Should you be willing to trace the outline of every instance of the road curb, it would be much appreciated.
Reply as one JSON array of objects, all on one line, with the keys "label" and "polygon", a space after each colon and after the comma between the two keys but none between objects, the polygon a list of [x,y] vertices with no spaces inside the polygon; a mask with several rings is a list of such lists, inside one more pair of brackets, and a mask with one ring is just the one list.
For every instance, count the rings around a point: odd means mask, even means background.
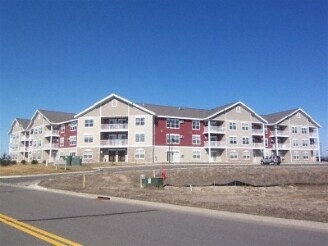
[{"label": "road curb", "polygon": [[[238,213],[223,211],[213,210],[202,208],[192,207],[177,205],[155,202],[136,200],[111,196],[110,199],[101,199],[106,201],[138,205],[144,206],[153,207],[165,210],[177,211],[188,214],[197,214],[203,216],[207,216],[213,218],[223,219],[244,222],[268,225],[279,226],[291,228],[313,230],[328,233],[328,223],[300,220],[279,218],[275,217],[263,216]],[[72,196],[91,199],[100,199],[97,197],[104,197],[101,195],[93,194],[54,189],[42,187],[37,184],[33,184],[22,188],[26,188],[55,193]]]}]

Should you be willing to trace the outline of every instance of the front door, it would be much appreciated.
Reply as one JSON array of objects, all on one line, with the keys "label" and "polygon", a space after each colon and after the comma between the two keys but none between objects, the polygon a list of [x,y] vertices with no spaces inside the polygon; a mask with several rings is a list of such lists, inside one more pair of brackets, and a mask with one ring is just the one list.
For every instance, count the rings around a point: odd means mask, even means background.
[{"label": "front door", "polygon": [[126,155],[126,151],[124,150],[118,150],[118,162],[125,162]]}]

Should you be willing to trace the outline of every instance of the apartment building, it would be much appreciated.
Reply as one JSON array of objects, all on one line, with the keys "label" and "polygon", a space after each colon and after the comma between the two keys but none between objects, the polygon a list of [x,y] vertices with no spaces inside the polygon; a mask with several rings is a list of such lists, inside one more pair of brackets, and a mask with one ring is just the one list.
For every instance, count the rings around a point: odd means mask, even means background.
[{"label": "apartment building", "polygon": [[[66,155],[73,152],[75,153],[76,141],[77,136],[76,121],[73,113],[58,112],[38,109],[34,114],[30,120],[15,119],[9,132],[10,136],[10,144],[9,153],[12,159],[18,161],[24,160],[29,161],[36,160],[40,162],[51,163],[59,159],[60,155]],[[64,130],[70,125],[75,125],[71,134]],[[71,138],[73,144],[68,145],[66,144]],[[75,142],[73,141],[75,137]]]},{"label": "apartment building", "polygon": [[23,121],[16,119],[11,126],[10,155],[17,158],[53,162],[61,156],[72,155],[81,156],[84,163],[89,162],[174,163],[260,163],[262,156],[279,155],[288,163],[314,162],[320,154],[318,130],[321,126],[300,108],[266,115],[259,115],[252,109],[242,102],[235,102],[212,109],[198,109],[138,103],[134,103],[115,94],[111,94],[82,111],[76,115],[69,113],[37,110],[32,119]]},{"label": "apartment building", "polygon": [[298,108],[285,111],[264,115],[263,116],[268,122],[266,129],[266,155],[272,154],[281,156],[285,161],[290,163],[313,162],[320,156],[319,135],[319,131],[320,125],[305,112],[302,109]]},{"label": "apartment building", "polygon": [[175,162],[195,163],[204,162],[240,162],[244,163],[259,162],[264,153],[265,126],[266,120],[257,114],[242,102],[233,103],[210,110],[195,109],[145,104],[136,104],[116,95],[112,94],[83,111],[75,116],[78,121],[78,132],[77,155],[82,156],[84,161],[96,162],[100,161],[107,162],[146,162],[150,163]]},{"label": "apartment building", "polygon": [[29,136],[29,132],[27,128],[30,123],[30,119],[26,119],[16,118],[12,123],[8,134],[10,135],[9,142],[9,153],[12,159],[18,161],[25,160],[28,158]]}]

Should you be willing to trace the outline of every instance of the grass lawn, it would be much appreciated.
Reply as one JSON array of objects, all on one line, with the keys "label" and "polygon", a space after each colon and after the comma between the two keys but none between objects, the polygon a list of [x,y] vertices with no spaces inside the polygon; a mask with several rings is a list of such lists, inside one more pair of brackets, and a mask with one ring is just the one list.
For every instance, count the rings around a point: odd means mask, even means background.
[{"label": "grass lawn", "polygon": [[55,173],[73,172],[84,171],[93,170],[91,169],[97,167],[102,166],[99,164],[87,164],[80,166],[67,166],[67,167],[66,171],[64,165],[61,165],[57,167],[51,164],[47,166],[44,164],[14,164],[16,165],[2,166],[0,168],[0,176],[22,175],[42,174]]}]

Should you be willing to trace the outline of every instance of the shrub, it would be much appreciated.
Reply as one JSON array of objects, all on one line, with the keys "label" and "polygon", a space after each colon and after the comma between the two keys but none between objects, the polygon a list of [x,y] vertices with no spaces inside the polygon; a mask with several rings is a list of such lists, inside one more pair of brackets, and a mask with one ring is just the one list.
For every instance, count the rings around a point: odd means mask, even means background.
[{"label": "shrub", "polygon": [[16,160],[11,160],[10,163],[14,165],[18,163],[17,162]]},{"label": "shrub", "polygon": [[3,166],[7,166],[11,164],[11,157],[8,155],[7,155],[4,153],[0,159],[0,165]]},{"label": "shrub", "polygon": [[38,161],[34,159],[35,160],[32,160],[31,164],[38,164]]},{"label": "shrub", "polygon": [[26,164],[26,160],[22,160],[21,163],[22,164]]}]

